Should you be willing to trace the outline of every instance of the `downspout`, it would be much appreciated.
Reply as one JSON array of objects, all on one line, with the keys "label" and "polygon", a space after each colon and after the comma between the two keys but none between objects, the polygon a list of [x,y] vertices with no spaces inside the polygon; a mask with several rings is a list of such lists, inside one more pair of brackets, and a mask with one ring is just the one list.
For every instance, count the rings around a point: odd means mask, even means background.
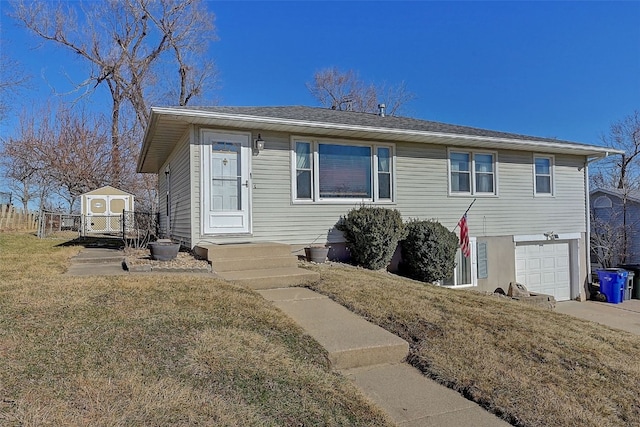
[{"label": "downspout", "polygon": [[585,157],[584,174],[585,200],[586,238],[586,256],[587,278],[587,283],[589,287],[589,291],[592,284],[591,263],[591,236],[590,227],[591,229],[590,220],[590,197],[589,174],[589,159]]},{"label": "downspout", "polygon": [[166,220],[167,234],[166,238],[171,238],[171,179],[170,175],[171,175],[170,165],[168,164],[165,169],[165,174],[166,196],[166,207],[165,211],[166,215]]}]

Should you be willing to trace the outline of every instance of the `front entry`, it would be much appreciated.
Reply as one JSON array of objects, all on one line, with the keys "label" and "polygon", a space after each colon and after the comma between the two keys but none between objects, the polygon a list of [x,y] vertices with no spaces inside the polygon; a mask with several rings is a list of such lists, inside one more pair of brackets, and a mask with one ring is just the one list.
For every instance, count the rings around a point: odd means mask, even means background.
[{"label": "front entry", "polygon": [[201,167],[202,175],[202,234],[219,234],[250,233],[250,210],[249,203],[250,183],[249,164],[251,152],[248,134],[225,133],[209,131],[202,131]]}]

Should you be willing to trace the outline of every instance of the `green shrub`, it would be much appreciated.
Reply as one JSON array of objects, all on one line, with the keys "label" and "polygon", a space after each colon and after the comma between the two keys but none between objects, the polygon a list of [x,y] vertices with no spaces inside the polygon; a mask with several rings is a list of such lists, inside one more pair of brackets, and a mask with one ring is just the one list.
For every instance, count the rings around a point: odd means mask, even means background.
[{"label": "green shrub", "polygon": [[407,231],[407,237],[401,242],[402,260],[400,267],[400,272],[408,277],[427,282],[433,282],[451,277],[455,268],[455,257],[458,246],[458,236],[436,221],[411,221],[406,225]]},{"label": "green shrub", "polygon": [[399,242],[405,235],[403,222],[399,211],[385,208],[363,206],[350,210],[346,216],[341,218],[336,227],[344,236],[351,255],[352,262],[363,267],[374,270],[385,268],[391,260]]}]

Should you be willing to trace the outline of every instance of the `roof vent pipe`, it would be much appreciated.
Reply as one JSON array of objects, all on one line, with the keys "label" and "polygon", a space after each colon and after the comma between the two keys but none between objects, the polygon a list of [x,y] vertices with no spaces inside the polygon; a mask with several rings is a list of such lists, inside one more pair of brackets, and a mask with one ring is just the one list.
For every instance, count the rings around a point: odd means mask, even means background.
[{"label": "roof vent pipe", "polygon": [[385,110],[386,106],[383,102],[382,104],[378,104],[379,112],[379,116],[381,117],[385,117]]}]

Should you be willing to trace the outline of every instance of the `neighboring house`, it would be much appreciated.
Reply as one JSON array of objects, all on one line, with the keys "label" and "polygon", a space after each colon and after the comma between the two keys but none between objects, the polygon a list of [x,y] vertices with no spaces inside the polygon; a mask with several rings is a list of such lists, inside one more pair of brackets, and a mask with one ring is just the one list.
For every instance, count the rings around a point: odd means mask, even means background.
[{"label": "neighboring house", "polygon": [[152,109],[138,164],[138,172],[158,174],[161,220],[165,235],[190,247],[211,243],[256,242],[274,241],[290,244],[295,252],[312,243],[331,243],[333,256],[344,254],[343,236],[334,228],[337,221],[352,208],[365,204],[398,209],[404,218],[435,219],[452,230],[471,202],[477,200],[467,216],[473,252],[468,260],[459,255],[456,273],[449,286],[474,286],[481,290],[507,289],[511,281],[523,282],[530,290],[552,294],[559,300],[584,298],[589,259],[587,255],[587,177],[589,162],[615,151],[601,147],[399,117],[306,107],[173,107]]},{"label": "neighboring house", "polygon": [[592,250],[594,254],[594,261],[604,267],[616,267],[619,263],[630,264],[640,264],[640,190],[627,190],[615,189],[596,189],[590,192],[591,214]]}]

